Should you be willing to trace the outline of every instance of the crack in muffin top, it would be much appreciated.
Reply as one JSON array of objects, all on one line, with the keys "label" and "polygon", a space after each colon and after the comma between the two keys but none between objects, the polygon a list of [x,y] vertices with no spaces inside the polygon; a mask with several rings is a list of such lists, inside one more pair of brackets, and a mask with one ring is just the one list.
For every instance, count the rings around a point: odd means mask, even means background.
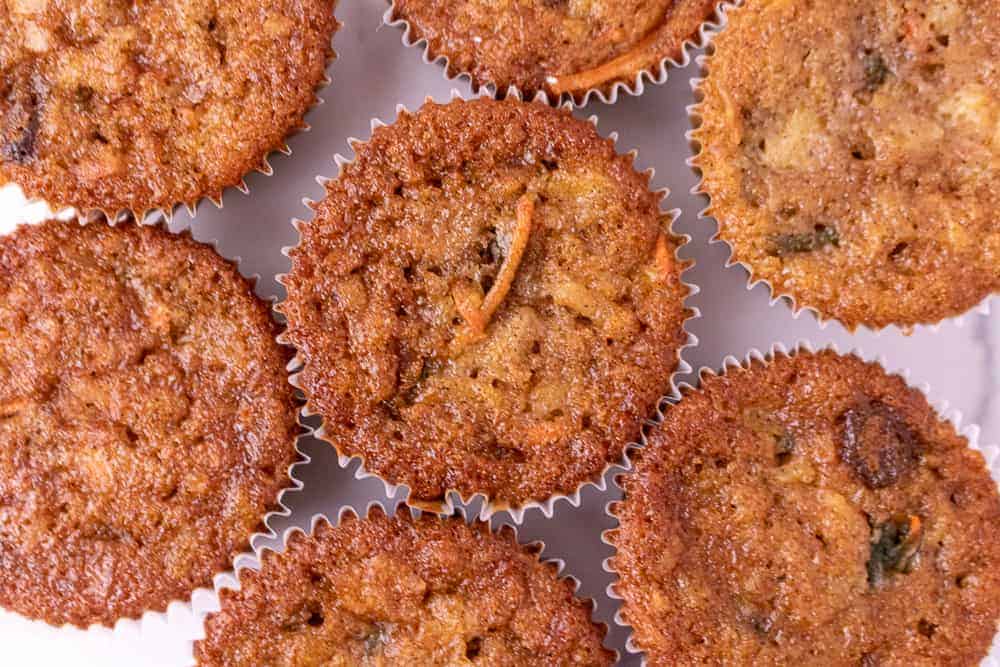
[{"label": "crack in muffin top", "polygon": [[685,41],[694,39],[701,25],[711,18],[718,0],[501,0],[394,0],[392,18],[408,21],[414,40],[426,39],[431,57],[447,56],[450,76],[469,72],[476,85],[494,85],[503,93],[513,84],[529,98],[542,89],[552,95],[571,94],[579,101],[592,88],[609,94],[615,83],[633,83],[641,71],[656,73],[663,60],[681,58]]},{"label": "crack in muffin top", "polygon": [[664,422],[650,433],[647,447],[636,454],[634,473],[623,475],[624,500],[611,508],[620,526],[608,535],[617,550],[609,566],[620,576],[614,590],[625,599],[621,613],[651,665],[698,664],[876,666],[910,664],[976,665],[986,655],[1000,619],[1000,496],[981,455],[900,378],[854,356],[801,352],[703,378],[700,389],[687,391],[679,403],[666,410]]},{"label": "crack in muffin top", "polygon": [[297,405],[285,371],[291,353],[275,342],[277,331],[268,307],[255,296],[249,282],[209,247],[160,229],[99,223],[84,226],[52,221],[0,237],[0,605],[28,617],[83,626],[137,617],[146,610],[162,610],[228,567],[287,484],[289,465],[296,459]]},{"label": "crack in muffin top", "polygon": [[206,619],[206,638],[196,643],[195,657],[203,667],[350,665],[416,664],[425,665],[612,665],[615,654],[601,646],[607,628],[591,621],[592,604],[575,597],[572,581],[559,579],[556,564],[539,562],[535,545],[519,546],[512,530],[505,527],[495,536],[482,521],[470,526],[459,518],[443,519],[426,515],[416,520],[404,513],[388,519],[380,508],[373,508],[366,520],[347,513],[337,528],[324,521],[316,526],[314,537],[294,532],[284,553],[265,552],[261,571],[242,570],[240,591],[223,590],[221,610]]},{"label": "crack in muffin top", "polygon": [[754,277],[768,280],[775,290],[849,327],[928,324],[964,312],[1000,288],[1000,122],[1000,1],[991,0],[848,0],[833,3],[808,0],[751,0],[729,14],[729,24],[715,40],[696,113],[702,120],[693,137],[702,147],[694,162],[704,175],[702,190],[712,198],[709,213],[720,222],[719,236],[733,247],[733,259],[748,264]]},{"label": "crack in muffin top", "polygon": [[333,16],[334,0],[255,0],[236,3],[213,0],[157,0],[150,2],[55,0],[9,0],[0,15],[0,179],[16,182],[31,196],[87,212],[97,209],[112,215],[126,209],[142,215],[147,210],[195,203],[203,197],[218,198],[225,187],[238,185],[249,171],[263,167],[267,153],[285,147],[285,137],[303,126],[303,115],[316,99],[315,90],[324,80],[326,63],[332,56],[330,42],[337,25]]},{"label": "crack in muffin top", "polygon": [[344,454],[364,457],[366,468],[392,482],[410,485],[413,501],[440,505],[447,490],[485,494],[503,507],[570,493],[618,460],[668,387],[686,338],[682,263],[674,258],[679,239],[669,234],[670,217],[659,210],[661,195],[649,192],[647,179],[590,124],[540,104],[480,99],[427,105],[416,114],[403,113],[394,125],[377,129],[315,207],[315,220],[299,225],[302,243],[291,251],[292,269],[283,279],[289,296],[278,308],[288,317],[287,341],[297,346],[304,366],[298,378],[311,409],[324,416],[324,436]]}]

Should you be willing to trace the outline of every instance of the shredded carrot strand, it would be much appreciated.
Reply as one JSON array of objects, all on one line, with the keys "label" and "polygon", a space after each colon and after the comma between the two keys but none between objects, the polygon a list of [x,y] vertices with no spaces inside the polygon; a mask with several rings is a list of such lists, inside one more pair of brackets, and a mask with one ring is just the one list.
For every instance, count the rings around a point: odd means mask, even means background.
[{"label": "shredded carrot strand", "polygon": [[922,523],[919,517],[914,515],[909,515],[909,521],[908,542],[910,539],[917,540],[921,536],[922,528]]},{"label": "shredded carrot strand", "polygon": [[922,531],[922,523],[919,517],[914,515],[909,515],[908,520],[908,530],[905,538],[901,546],[903,550],[902,553],[903,558],[908,559],[914,555],[920,547],[923,538]]},{"label": "shredded carrot strand", "polygon": [[518,200],[516,208],[516,226],[510,249],[494,284],[486,296],[480,309],[480,313],[484,326],[489,323],[494,313],[504,300],[512,285],[526,249],[531,232],[535,203],[535,197],[531,194],[525,194]]},{"label": "shredded carrot strand", "polygon": [[516,207],[516,225],[510,249],[499,272],[495,282],[481,303],[477,305],[471,295],[452,294],[457,310],[468,326],[466,330],[458,333],[453,341],[453,354],[460,354],[469,343],[481,338],[494,313],[503,302],[513,283],[527,247],[531,232],[535,205],[535,195],[526,193],[518,201]]},{"label": "shredded carrot strand", "polygon": [[571,92],[588,90],[611,80],[632,75],[645,66],[645,57],[648,50],[658,39],[660,31],[654,30],[636,44],[631,50],[612,60],[591,69],[572,74],[550,77],[548,81],[552,92],[557,95]]},{"label": "shredded carrot strand", "polygon": [[460,315],[473,330],[480,332],[484,331],[486,324],[483,320],[481,312],[482,304],[475,302],[471,295],[457,295],[453,289],[452,294],[456,304],[456,307]]},{"label": "shredded carrot strand", "polygon": [[728,120],[727,126],[731,128],[731,135],[733,143],[738,144],[742,141],[743,127],[742,122],[737,122],[737,115],[735,106],[730,96],[723,87],[718,87],[714,89],[718,92],[724,107],[724,112]]}]

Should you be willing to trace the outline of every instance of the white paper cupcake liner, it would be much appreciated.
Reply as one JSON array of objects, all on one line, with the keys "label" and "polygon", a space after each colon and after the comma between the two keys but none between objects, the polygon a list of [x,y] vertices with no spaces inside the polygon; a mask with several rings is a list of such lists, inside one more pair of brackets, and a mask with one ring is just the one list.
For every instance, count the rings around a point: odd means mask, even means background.
[{"label": "white paper cupcake liner", "polygon": [[[557,96],[550,96],[543,90],[533,97],[533,102],[541,98],[554,105],[569,104],[577,108],[585,107],[594,98],[607,105],[617,104],[620,93],[637,98],[644,92],[646,85],[662,85],[667,81],[670,71],[686,67],[691,61],[691,52],[703,48],[707,43],[711,34],[718,29],[724,19],[725,10],[735,5],[735,0],[722,0],[716,4],[714,12],[701,24],[693,37],[682,42],[679,58],[664,57],[657,66],[641,70],[629,81],[618,81],[589,89],[580,96],[568,92]],[[416,37],[416,32],[408,21],[396,15],[394,0],[389,0],[389,6],[383,17],[383,24],[402,30],[401,42],[406,47],[414,47],[420,50],[424,64],[441,66],[444,80],[455,82],[465,82],[471,87],[473,94],[501,98],[521,94],[515,85],[502,90],[494,83],[478,84],[468,71],[463,71],[452,65],[448,56],[432,54],[427,39]]]},{"label": "white paper cupcake liner", "polygon": [[[1000,443],[979,443],[980,427],[975,424],[963,424],[962,412],[950,407],[947,400],[932,400],[929,382],[915,384],[908,369],[891,370],[885,359],[880,355],[872,359],[856,348],[842,354],[835,343],[816,348],[809,341],[800,341],[789,351],[782,343],[775,343],[766,354],[755,348],[751,348],[742,361],[731,355],[723,359],[721,370],[707,367],[700,368],[697,374],[698,381],[707,376],[724,375],[732,369],[747,369],[752,362],[771,363],[775,357],[793,355],[801,351],[810,353],[828,349],[838,354],[854,355],[864,360],[877,362],[891,375],[899,375],[908,386],[921,392],[941,421],[950,423],[958,435],[966,439],[970,448],[980,452],[983,456],[987,468],[1000,491]],[[695,386],[683,381],[671,395],[665,396],[657,413],[656,424],[662,422],[666,411],[674,404],[682,400],[685,393],[697,390]],[[602,533],[602,542],[617,553],[613,538],[620,524],[614,507],[622,500],[614,500],[607,503],[604,511],[616,526]],[[614,616],[615,624],[630,633],[626,642],[627,654],[641,656],[641,665],[647,664],[645,653],[635,645],[631,626],[625,621],[619,609]],[[615,589],[619,576],[612,564],[614,554],[603,561],[603,570],[614,578],[606,590],[606,596],[621,605],[624,599]],[[982,667],[1000,667],[1000,619],[988,656],[981,662]],[[620,495],[625,493],[621,482],[630,471],[615,476],[613,483]],[[629,455],[648,445],[645,433],[642,442],[629,449]],[[629,456],[628,471],[635,469]]]},{"label": "white paper cupcake liner", "polygon": [[[425,511],[451,514],[458,508],[467,509],[476,504],[480,504],[479,519],[487,520],[496,513],[506,513],[518,525],[523,524],[525,512],[538,509],[547,518],[551,518],[559,501],[565,501],[574,507],[580,507],[581,492],[589,486],[604,492],[607,488],[608,472],[624,465],[625,460],[609,463],[595,479],[582,483],[571,494],[557,494],[543,500],[532,500],[516,507],[495,503],[485,494],[479,493],[463,496],[458,490],[450,489],[445,492],[443,505],[429,505],[412,499],[408,485],[395,484],[366,469],[364,457],[344,455],[335,442],[328,437],[321,414],[311,408],[308,394],[299,381],[305,362],[298,352],[290,365],[291,383],[304,394],[307,400],[302,414],[307,418],[315,418],[321,421],[310,435],[325,442],[337,452],[339,465],[346,470],[354,461],[360,462],[354,475],[356,479],[376,478],[383,483],[386,497],[392,498],[401,495],[408,503]],[[701,316],[699,309],[688,303],[699,291],[698,286],[683,279],[683,275],[695,267],[695,260],[680,258],[681,250],[689,245],[692,238],[673,229],[681,210],[662,208],[669,195],[667,188],[652,191],[660,198],[661,212],[671,216],[670,232],[682,242],[675,253],[675,258],[682,267],[682,283],[689,289],[683,303],[689,314],[681,325],[688,338],[677,350],[678,366],[671,375],[668,393],[675,391],[674,379],[691,372],[691,367],[684,359],[685,352],[697,346],[699,340],[687,329],[690,323]],[[337,153],[333,158],[340,175],[344,166],[354,161]],[[459,91],[452,89],[449,101],[489,97],[485,92],[470,98],[464,97]],[[351,137],[346,141],[355,153],[366,141]],[[370,120],[371,133],[388,124],[377,118]],[[316,180],[322,188],[338,177],[317,176]],[[296,218],[291,221],[297,232],[301,232],[301,226],[309,224],[306,220]],[[316,202],[305,197],[303,203],[311,212]],[[396,105],[396,115],[411,112],[403,105]],[[641,173],[652,181],[656,171],[649,169]],[[282,252],[287,258],[296,246],[282,248]],[[618,134],[613,132],[606,137],[617,145]],[[597,128],[597,116],[592,115],[587,120]],[[635,160],[639,151],[633,150],[626,153]],[[277,281],[283,285],[286,274],[278,274]],[[511,96],[518,100],[522,99],[517,91],[511,91]],[[560,108],[569,111],[573,107],[565,102]],[[437,103],[432,97],[426,97],[425,103]],[[288,344],[280,335],[278,341]]]},{"label": "white paper cupcake liner", "polygon": [[[270,515],[267,520],[269,532],[261,535],[277,542],[277,547],[267,546],[237,556],[232,570],[216,576],[213,594],[197,599],[194,611],[198,619],[199,634],[191,638],[186,665],[194,665],[194,642],[205,638],[204,623],[208,616],[217,612],[221,609],[220,596],[223,589],[239,590],[241,573],[245,569],[259,571],[265,552],[284,553],[290,540],[296,533],[309,537],[314,536],[319,525],[325,523],[332,527],[338,527],[346,516],[356,520],[366,520],[373,512],[380,512],[391,517],[400,512],[409,512],[411,517],[418,518],[423,512],[402,502],[382,501],[369,501],[362,512],[350,505],[344,505],[338,511],[334,522],[324,513],[312,514],[308,531],[298,527],[287,528],[280,536],[270,525]],[[546,544],[540,540],[522,542],[518,536],[518,526],[506,521],[490,527],[492,534],[504,536],[508,531],[519,546],[533,552],[539,563],[553,568],[557,580],[569,583],[574,596],[589,606],[589,618],[604,630],[604,646],[614,652],[617,660],[621,655],[607,644],[609,636],[609,627],[596,618],[597,600],[579,595],[580,580],[565,572],[564,560],[545,556]],[[429,513],[443,521],[458,515],[466,524],[474,524],[485,521],[467,512],[465,508],[456,508],[451,514]]]},{"label": "white paper cupcake liner", "polygon": [[[111,211],[100,208],[81,210],[71,207],[59,208],[60,215],[74,216],[86,221],[103,218],[110,221],[119,221],[131,217],[144,224],[154,224],[163,218],[170,224],[175,213],[183,207],[192,219],[196,216],[198,208],[206,201],[210,202],[218,209],[223,209],[223,196],[227,191],[236,190],[245,195],[249,194],[250,189],[246,180],[253,172],[269,177],[275,172],[269,160],[277,154],[292,156],[292,150],[288,143],[293,137],[309,131],[311,127],[305,117],[325,101],[320,95],[332,82],[329,72],[330,67],[339,57],[333,46],[337,33],[343,28],[343,24],[334,19],[334,28],[330,44],[331,51],[326,59],[323,78],[314,87],[312,100],[305,110],[298,124],[288,129],[280,144],[270,149],[261,156],[259,163],[241,176],[238,182],[223,187],[216,191],[207,193],[191,201],[178,201],[167,207],[156,207],[143,211],[123,210]],[[0,180],[0,192],[9,187],[17,188],[24,199],[23,191],[16,183]],[[3,228],[3,200],[0,198],[0,234]],[[51,209],[61,206],[57,203],[43,202],[45,206]],[[336,12],[339,0],[334,0],[333,12]],[[31,203],[41,200],[31,199]]]},{"label": "white paper cupcake liner", "polygon": [[[711,197],[703,188],[703,174],[697,163],[702,151],[702,147],[696,135],[702,124],[702,100],[701,87],[706,78],[714,47],[713,38],[728,25],[728,12],[743,5],[742,1],[737,3],[726,3],[720,10],[719,22],[706,31],[706,53],[694,58],[700,74],[689,81],[696,101],[685,108],[691,127],[684,134],[692,152],[685,162],[698,175],[698,182],[691,190],[691,194],[702,197],[708,203],[697,213],[697,219],[715,226],[715,231],[709,239],[709,244],[719,244],[726,248],[728,256],[724,266],[728,269],[735,266],[743,270],[746,276],[746,287],[748,292],[759,284],[764,284],[770,296],[770,306],[774,308],[779,301],[791,311],[795,320],[806,312],[814,318],[820,329],[826,329],[832,322],[844,326],[837,318],[824,316],[814,307],[799,303],[794,296],[786,292],[777,290],[771,282],[754,274],[752,267],[746,262],[735,260],[735,247],[721,236],[721,226],[711,213]],[[894,324],[875,329],[860,323],[850,333],[869,332],[877,336],[885,332],[894,331],[907,335],[925,331],[937,333],[943,325],[964,326],[970,317],[989,315],[993,295],[988,295],[976,305],[962,313],[931,323],[902,326]]]},{"label": "white paper cupcake liner", "polygon": [[[145,610],[139,618],[120,617],[111,628],[98,622],[84,628],[68,623],[56,626],[0,608],[0,636],[37,636],[32,656],[37,659],[42,649],[52,652],[48,664],[104,664],[110,655],[133,658],[142,654],[146,665],[175,665],[187,655],[165,654],[154,656],[145,656],[145,649],[159,637],[170,637],[170,646],[182,646],[178,640],[178,629],[182,629],[182,639],[191,640],[201,631],[201,619],[195,610],[214,596],[215,580],[226,573],[220,572],[213,576],[212,581],[196,588],[185,598],[170,600],[163,611]],[[69,208],[55,215],[44,201],[25,204],[20,188],[0,187],[0,237],[13,233],[20,225],[40,224],[54,218],[65,224],[119,224],[120,221],[82,220]],[[296,477],[296,469],[309,463],[311,458],[301,449],[301,442],[308,429],[300,422],[294,445],[295,456],[287,471],[287,480],[273,502],[277,509],[261,514],[260,523],[265,529],[276,518],[290,516],[291,511],[285,500],[286,494],[301,490],[304,484]],[[189,228],[175,234],[211,248],[216,254],[239,271],[241,258],[229,258],[220,252],[217,241],[201,241],[194,238]],[[4,203],[16,203],[22,205],[20,218],[5,219]],[[247,535],[247,543],[253,546],[253,541],[270,534],[258,531]],[[245,276],[256,295],[259,275]],[[163,218],[143,224],[158,225],[170,234]],[[259,297],[271,307],[272,317],[275,298]],[[159,641],[156,645],[163,646],[167,642]]]}]

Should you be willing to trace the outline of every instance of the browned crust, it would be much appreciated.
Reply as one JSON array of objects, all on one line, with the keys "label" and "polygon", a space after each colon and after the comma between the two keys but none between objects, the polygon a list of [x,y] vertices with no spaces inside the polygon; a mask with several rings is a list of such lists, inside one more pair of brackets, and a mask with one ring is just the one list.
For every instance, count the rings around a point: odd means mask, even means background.
[{"label": "browned crust", "polygon": [[161,611],[229,566],[234,555],[246,549],[265,512],[276,509],[279,492],[287,486],[289,465],[296,460],[297,403],[284,371],[291,352],[275,343],[277,329],[267,305],[254,295],[252,284],[209,247],[159,228],[94,223],[86,226],[52,221],[0,237],[0,605],[25,616],[55,624],[112,624],[119,618],[136,618],[147,610]]},{"label": "browned crust", "polygon": [[[624,598],[622,619],[633,627],[635,643],[655,666],[727,661],[742,664],[815,664],[836,665],[929,664],[974,665],[986,655],[1000,618],[1000,498],[980,453],[932,410],[923,395],[877,365],[830,352],[802,352],[708,376],[666,412],[664,423],[650,434],[648,447],[637,453],[634,472],[621,478],[625,499],[611,508],[621,525],[608,535],[617,550],[609,565],[620,576],[614,590]],[[891,521],[916,532],[905,545],[908,571],[870,573],[877,527]],[[881,459],[880,479],[845,450],[845,413],[861,435],[862,456],[873,466],[871,446],[879,436],[901,448]],[[895,437],[878,430],[880,421],[859,425],[859,414],[888,416]]]},{"label": "browned crust", "polygon": [[700,27],[713,16],[718,0],[617,0],[592,3],[603,7],[601,15],[590,9],[591,17],[569,17],[566,1],[538,0],[534,3],[509,3],[499,15],[493,2],[482,0],[477,12],[476,2],[455,3],[448,0],[397,0],[392,3],[392,21],[407,21],[412,41],[427,40],[427,55],[432,59],[448,57],[448,77],[469,74],[475,87],[494,86],[502,97],[512,85],[530,99],[543,90],[554,100],[565,94],[581,103],[589,90],[597,90],[608,96],[618,82],[632,87],[639,72],[657,73],[665,59],[678,60],[683,56],[685,42],[696,39]]},{"label": "browned crust", "polygon": [[470,526],[459,518],[443,519],[426,515],[414,520],[402,506],[393,519],[376,507],[365,520],[346,513],[337,528],[320,521],[312,537],[294,532],[284,553],[265,552],[261,571],[241,570],[239,591],[223,589],[221,611],[207,617],[205,639],[194,644],[197,664],[210,667],[268,664],[276,667],[328,664],[375,664],[381,659],[402,664],[450,664],[470,656],[479,664],[568,664],[611,665],[615,654],[601,646],[607,628],[591,621],[592,603],[576,598],[573,582],[559,578],[556,564],[538,562],[538,548],[518,545],[513,529],[504,528],[495,536],[482,521]]},{"label": "browned crust", "polygon": [[[681,240],[668,234],[669,217],[659,211],[660,195],[649,192],[647,179],[589,124],[541,104],[480,100],[425,105],[417,114],[403,113],[395,125],[378,129],[336,181],[331,182],[312,222],[300,225],[301,244],[291,251],[292,269],[283,279],[289,298],[278,307],[288,319],[287,341],[297,347],[304,366],[297,380],[307,394],[309,409],[324,416],[324,435],[343,455],[364,457],[366,469],[391,482],[409,485],[413,501],[439,506],[448,490],[486,494],[499,508],[571,493],[620,459],[625,443],[638,438],[640,426],[666,391],[687,337],[682,324],[692,313],[682,306],[689,290],[679,277],[685,265],[673,256]],[[503,301],[480,334],[466,322],[494,283],[515,224],[517,202],[528,189],[538,195],[526,251]],[[575,302],[580,298],[593,300],[588,310]]]},{"label": "browned crust", "polygon": [[[317,101],[316,90],[324,83],[326,65],[334,58],[330,40],[339,25],[333,15],[336,0],[260,0],[255,2],[184,4],[184,14],[174,0],[159,0],[129,12],[117,3],[81,3],[70,16],[65,3],[48,2],[41,11],[12,9],[0,14],[0,50],[10,52],[0,67],[0,179],[17,183],[30,195],[86,212],[97,210],[113,215],[125,210],[141,214],[153,209],[171,210],[178,204],[194,205],[205,196],[218,201],[224,188],[239,185],[250,170],[265,169],[268,153],[285,149],[285,138],[305,126],[303,115]],[[21,42],[25,34],[45,41],[49,49],[39,54]],[[29,9],[38,3],[22,2]]]},{"label": "browned crust", "polygon": [[[1000,229],[995,212],[1000,206],[1000,77],[993,65],[1000,57],[1000,4],[995,0],[850,1],[812,4],[803,0],[752,0],[729,14],[729,25],[716,37],[694,116],[700,123],[692,137],[701,150],[693,162],[705,177],[700,188],[712,199],[707,213],[720,222],[719,236],[732,247],[732,259],[747,265],[754,279],[765,279],[776,292],[848,327],[929,324],[966,311],[1000,289]],[[808,249],[816,231],[822,241]]]}]

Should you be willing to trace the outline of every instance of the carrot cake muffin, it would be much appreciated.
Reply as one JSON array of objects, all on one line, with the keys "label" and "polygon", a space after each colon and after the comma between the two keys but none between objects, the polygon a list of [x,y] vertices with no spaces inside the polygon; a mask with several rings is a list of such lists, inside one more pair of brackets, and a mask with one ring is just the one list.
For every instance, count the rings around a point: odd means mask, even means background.
[{"label": "carrot cake muffin", "polygon": [[882,665],[976,665],[986,654],[1000,619],[1000,496],[979,452],[933,411],[922,394],[876,364],[827,351],[784,356],[707,378],[672,408],[637,457],[634,473],[623,476],[624,500],[612,508],[621,525],[608,535],[618,550],[610,565],[620,575],[615,589],[624,599],[622,619],[634,629],[633,641],[653,665],[727,664],[740,665],[817,665],[875,667]]},{"label": "carrot cake muffin", "polygon": [[485,522],[470,526],[459,519],[424,516],[417,520],[402,512],[392,519],[374,507],[366,520],[347,513],[338,528],[319,522],[313,537],[294,532],[284,553],[265,552],[261,571],[241,570],[241,590],[223,589],[221,610],[206,620],[206,638],[195,645],[197,664],[207,667],[240,666],[304,667],[323,665],[455,665],[611,665],[615,655],[601,646],[606,628],[591,621],[591,604],[574,597],[574,584],[557,578],[556,565],[539,562],[537,549],[520,546],[509,528],[494,536]]},{"label": "carrot cake muffin", "polygon": [[719,221],[719,236],[732,246],[734,259],[747,265],[754,277],[768,280],[776,291],[848,327],[929,324],[965,311],[1000,287],[1000,118],[1000,0],[845,0],[834,2],[748,0],[744,8],[730,12],[729,25],[717,37],[696,114],[702,123],[693,136],[702,149],[695,162],[705,176],[701,189],[711,197],[710,213]]},{"label": "carrot cake muffin", "polygon": [[303,126],[303,114],[316,101],[315,88],[324,81],[326,64],[332,56],[330,42],[337,25],[333,15],[335,0],[244,0],[240,2],[158,0],[140,3],[33,0],[9,0],[0,15],[0,181],[16,181],[31,196],[86,211],[97,209],[113,214],[125,209],[138,213],[221,195],[223,188],[239,184],[247,171],[263,167],[267,153],[283,148],[286,136]]},{"label": "carrot cake muffin", "polygon": [[661,195],[649,192],[647,179],[590,124],[542,104],[481,99],[428,105],[415,114],[404,112],[393,126],[378,128],[315,207],[315,220],[300,225],[301,244],[291,251],[292,269],[284,279],[289,298],[278,307],[288,319],[287,340],[297,347],[305,367],[298,378],[312,409],[325,417],[325,436],[342,454],[365,457],[367,469],[396,484],[409,484],[413,501],[439,506],[448,490],[485,494],[504,507],[573,492],[617,460],[667,388],[687,337],[682,324],[690,314],[682,304],[688,293],[675,252],[679,239],[669,234],[670,217],[659,210]]},{"label": "carrot cake muffin", "polygon": [[426,40],[430,57],[447,56],[449,77],[468,72],[475,86],[494,84],[502,94],[513,84],[530,98],[541,89],[557,97],[566,93],[580,101],[591,88],[609,93],[616,83],[632,84],[641,71],[657,72],[662,60],[682,58],[684,41],[696,38],[699,27],[713,16],[717,0],[534,0],[498,3],[494,0],[394,0],[391,18],[408,22],[414,40]]},{"label": "carrot cake muffin", "polygon": [[275,342],[276,328],[267,306],[254,295],[251,284],[209,247],[158,228],[49,222],[0,237],[0,607],[55,624],[111,624],[120,617],[138,617],[144,610],[163,610],[170,601],[186,597],[197,586],[210,585],[212,575],[228,567],[234,554],[244,549],[265,512],[273,509],[296,454],[296,402],[285,371],[290,355]]}]

